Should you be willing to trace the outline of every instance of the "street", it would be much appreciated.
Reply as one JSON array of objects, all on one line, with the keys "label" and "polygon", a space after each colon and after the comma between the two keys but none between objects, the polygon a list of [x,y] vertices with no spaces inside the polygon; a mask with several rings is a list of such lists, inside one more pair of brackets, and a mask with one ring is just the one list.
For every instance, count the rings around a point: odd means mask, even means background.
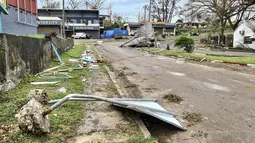
[{"label": "street", "polygon": [[[221,143],[229,143],[254,142],[255,134],[255,107],[254,102],[255,80],[255,76],[238,72],[191,63],[187,63],[184,61],[161,56],[147,54],[134,48],[122,48],[118,47],[122,42],[109,42],[97,47],[97,50],[107,57],[115,69],[120,70],[125,68],[127,72],[136,74],[127,75],[127,79],[132,83],[137,85],[141,95],[140,96],[144,98],[150,98],[157,99],[160,104],[167,110],[176,114],[177,118],[188,131],[183,132],[171,127],[170,125],[166,127],[157,127],[149,129],[154,137],[158,138],[160,142],[167,142],[194,143],[198,142]],[[188,121],[182,118],[185,112],[202,114],[203,120],[190,126]],[[179,104],[175,103],[170,103],[164,99],[163,100],[164,93],[171,93],[182,97],[184,101]]]}]

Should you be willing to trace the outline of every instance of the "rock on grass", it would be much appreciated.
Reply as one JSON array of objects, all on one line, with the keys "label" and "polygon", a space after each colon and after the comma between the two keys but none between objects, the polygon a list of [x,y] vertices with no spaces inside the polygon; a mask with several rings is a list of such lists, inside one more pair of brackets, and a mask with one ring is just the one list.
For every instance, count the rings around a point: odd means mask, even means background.
[{"label": "rock on grass", "polygon": [[42,114],[44,110],[44,109],[40,102],[39,103],[36,99],[32,98],[27,104],[23,106],[19,112],[14,116],[17,118],[19,126],[20,129],[24,132],[30,133],[38,135],[48,133],[50,132],[50,122],[48,116],[43,117]]}]

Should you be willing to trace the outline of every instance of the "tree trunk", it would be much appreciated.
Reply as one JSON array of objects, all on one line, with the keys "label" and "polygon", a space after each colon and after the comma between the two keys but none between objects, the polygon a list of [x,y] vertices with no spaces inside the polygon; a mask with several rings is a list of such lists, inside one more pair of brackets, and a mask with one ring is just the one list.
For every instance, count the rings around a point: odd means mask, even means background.
[{"label": "tree trunk", "polygon": [[226,20],[222,19],[221,20],[220,24],[221,24],[220,32],[220,36],[219,45],[223,46],[225,43],[225,30],[226,24]]}]

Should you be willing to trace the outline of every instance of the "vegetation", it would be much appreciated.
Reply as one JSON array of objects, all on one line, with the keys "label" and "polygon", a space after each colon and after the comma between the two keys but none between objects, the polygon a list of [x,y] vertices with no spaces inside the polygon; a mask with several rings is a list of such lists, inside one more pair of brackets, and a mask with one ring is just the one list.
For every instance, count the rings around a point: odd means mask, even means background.
[{"label": "vegetation", "polygon": [[236,62],[246,64],[255,64],[255,57],[253,56],[234,57],[219,55],[208,55],[196,53],[189,53],[181,51],[173,50],[162,50],[158,48],[143,48],[144,51],[148,51],[148,52],[160,54],[168,56],[180,56],[185,57],[194,58],[199,60],[206,59],[210,61],[214,60],[218,60],[228,62]]},{"label": "vegetation", "polygon": [[195,45],[194,40],[192,37],[185,36],[181,36],[179,37],[175,40],[175,42],[174,46],[180,48],[184,48],[185,51],[191,53],[192,53],[194,49],[194,43]]},{"label": "vegetation", "polygon": [[255,5],[255,1],[231,0],[216,1],[208,0],[189,0],[185,6],[184,10],[180,13],[185,13],[182,15],[185,15],[187,19],[190,19],[190,21],[194,21],[195,18],[199,21],[202,19],[215,26],[217,26],[215,28],[220,31],[219,35],[223,36],[228,25],[234,30],[235,30],[241,21],[245,19],[249,19],[254,18],[254,14],[252,9],[253,9]]},{"label": "vegetation", "polygon": [[149,138],[145,139],[141,134],[140,136],[138,136],[134,138],[129,139],[127,142],[128,143],[157,143],[157,140],[153,138]]},{"label": "vegetation", "polygon": [[[84,93],[84,86],[81,77],[89,77],[88,68],[80,71],[73,71],[68,74],[74,78],[65,80],[60,83],[56,85],[45,85],[35,86],[30,84],[30,82],[37,81],[43,81],[43,79],[36,78],[34,75],[27,75],[17,87],[12,90],[8,92],[0,93],[0,108],[1,112],[0,117],[0,124],[7,125],[16,124],[16,120],[14,116],[19,109],[27,102],[26,97],[30,90],[37,88],[44,89],[46,90],[51,100],[61,98],[71,93]],[[20,143],[25,142],[61,142],[59,138],[66,138],[74,136],[75,131],[77,123],[83,118],[85,108],[83,102],[67,102],[59,108],[53,111],[49,116],[51,124],[51,134],[39,137],[28,134],[23,133],[20,131],[13,133],[10,137],[9,142],[18,142]],[[61,56],[63,61],[65,62],[65,66],[60,68],[68,68],[77,67],[77,64],[70,63],[67,61],[70,57],[68,55],[75,56],[80,56],[85,49],[85,45],[75,45],[75,48],[71,49],[68,53],[69,54]],[[67,93],[60,93],[56,92],[56,90],[63,87],[67,88]],[[49,66],[52,67],[58,65],[58,62],[54,62]],[[50,82],[51,80],[46,79]]]},{"label": "vegetation", "polygon": [[29,34],[24,36],[35,38],[42,39],[46,37],[44,35],[36,34]]}]

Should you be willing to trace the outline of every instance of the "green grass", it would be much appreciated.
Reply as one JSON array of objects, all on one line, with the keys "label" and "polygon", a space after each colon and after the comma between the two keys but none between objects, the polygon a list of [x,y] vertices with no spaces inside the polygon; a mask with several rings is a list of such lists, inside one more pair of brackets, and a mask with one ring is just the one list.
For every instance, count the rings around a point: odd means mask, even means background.
[{"label": "green grass", "polygon": [[45,35],[33,34],[29,34],[27,35],[23,35],[25,36],[35,38],[41,39],[45,38]]},{"label": "green grass", "polygon": [[246,64],[255,64],[255,56],[248,56],[236,57],[232,57],[220,55],[207,55],[196,53],[189,53],[181,51],[173,50],[161,50],[157,48],[143,48],[144,51],[147,51],[152,53],[156,53],[168,56],[176,56],[189,57],[199,59],[203,59],[203,58],[211,61],[212,60],[219,60],[227,62],[236,62]]},{"label": "green grass", "polygon": [[[1,112],[0,117],[0,124],[16,124],[17,120],[13,117],[26,102],[27,102],[26,97],[30,90],[35,89],[45,89],[49,95],[50,99],[56,99],[64,97],[68,94],[75,93],[81,94],[86,92],[84,83],[82,83],[82,77],[88,77],[89,75],[88,69],[84,69],[70,72],[69,75],[73,77],[72,79],[62,80],[56,80],[61,82],[56,85],[45,85],[35,86],[30,84],[30,82],[37,81],[45,81],[44,79],[37,78],[33,75],[27,75],[17,87],[12,90],[8,92],[0,93],[0,108]],[[16,142],[20,143],[33,142],[60,142],[59,138],[68,138],[74,136],[76,128],[76,126],[84,116],[85,107],[83,102],[67,102],[55,110],[49,115],[51,126],[51,133],[48,135],[38,137],[23,133],[19,131],[11,135],[9,142]],[[69,55],[76,56],[80,56],[85,49],[85,45],[74,45],[76,47],[67,52]],[[66,64],[60,69],[63,69],[73,67],[77,67],[77,63],[68,63],[69,56],[63,54],[62,59]],[[64,86],[67,90],[67,93],[57,93],[56,90]],[[58,62],[53,62],[50,67],[56,66]],[[46,81],[56,81],[51,79]]]},{"label": "green grass", "polygon": [[138,135],[140,136],[137,136],[128,140],[126,143],[157,143],[157,140],[154,138],[149,138],[145,139],[142,135]]}]

